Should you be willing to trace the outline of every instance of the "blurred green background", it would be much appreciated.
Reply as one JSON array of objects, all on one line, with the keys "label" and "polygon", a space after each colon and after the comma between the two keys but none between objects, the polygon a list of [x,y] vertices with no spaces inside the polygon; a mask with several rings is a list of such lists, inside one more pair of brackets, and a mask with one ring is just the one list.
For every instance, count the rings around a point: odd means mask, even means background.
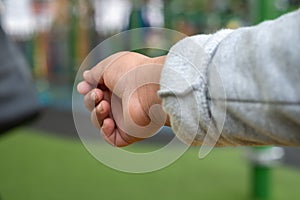
[{"label": "blurred green background", "polygon": [[[111,200],[124,199],[132,200],[139,199],[179,200],[184,199],[194,200],[198,199],[213,200],[229,199],[236,200],[251,199],[251,165],[245,160],[244,149],[234,148],[217,148],[207,157],[203,161],[197,158],[198,148],[192,148],[183,155],[180,159],[170,166],[159,171],[147,174],[127,174],[113,170],[101,164],[91,156],[78,140],[62,139],[51,134],[25,128],[21,128],[0,139],[0,188],[1,200],[22,199],[39,200],[70,199],[75,200],[90,199],[107,199]],[[300,173],[298,169],[285,166],[276,166],[272,172],[272,200],[298,199],[300,194],[299,187]],[[137,151],[146,151],[151,146],[143,146]]]},{"label": "blurred green background", "polygon": [[[198,148],[192,148],[174,164],[162,170],[147,174],[135,175],[119,172],[106,167],[92,157],[84,147],[78,138],[71,114],[71,97],[75,76],[83,60],[94,47],[102,41],[119,32],[133,28],[153,26],[170,28],[189,35],[213,32],[225,27],[233,29],[258,23],[266,19],[271,19],[299,7],[300,1],[296,0],[192,0],[186,1],[178,0],[69,0],[4,0],[1,15],[1,23],[6,32],[19,46],[30,65],[41,105],[45,108],[40,118],[28,125],[12,130],[0,138],[0,200],[15,200],[108,199],[179,199],[232,199],[236,200],[253,199],[253,166],[245,155],[246,148],[217,148],[204,160],[198,160]],[[300,198],[299,184],[300,178],[298,149],[285,149],[286,153],[282,164],[273,166],[270,176],[270,191],[265,199],[283,200]],[[158,145],[160,140],[133,147],[138,152],[144,152]]]}]

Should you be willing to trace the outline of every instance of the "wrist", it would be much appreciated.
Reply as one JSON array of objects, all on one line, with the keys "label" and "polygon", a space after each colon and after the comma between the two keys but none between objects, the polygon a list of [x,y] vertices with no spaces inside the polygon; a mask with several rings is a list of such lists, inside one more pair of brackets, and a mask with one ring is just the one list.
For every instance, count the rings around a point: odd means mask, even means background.
[{"label": "wrist", "polygon": [[[157,92],[159,91],[160,87],[161,86],[157,83],[158,84],[148,84],[140,88],[139,95],[140,101],[142,104],[143,109],[150,121],[149,113],[151,106],[156,105],[162,105],[162,101],[160,97],[158,96]],[[161,72],[163,68],[163,66],[165,62],[166,56],[162,56],[160,57],[150,58],[152,63],[154,64],[153,67],[157,67],[160,69],[158,70],[152,70],[157,72],[157,73],[153,75],[157,77],[155,78],[158,80],[160,80]],[[170,120],[169,116],[165,113],[166,115],[164,125],[167,126],[171,126]]]}]

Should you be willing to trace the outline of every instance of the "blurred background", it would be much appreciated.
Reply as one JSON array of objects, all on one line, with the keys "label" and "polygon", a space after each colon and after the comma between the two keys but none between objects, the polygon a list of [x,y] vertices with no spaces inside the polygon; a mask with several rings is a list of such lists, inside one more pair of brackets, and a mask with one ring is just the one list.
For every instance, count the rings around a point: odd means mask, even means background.
[{"label": "blurred background", "polygon": [[[256,24],[262,21],[275,18],[300,7],[300,0],[122,0],[1,0],[0,5],[0,18],[2,27],[11,40],[16,43],[29,64],[39,102],[43,109],[40,116],[31,123],[12,130],[0,138],[0,200],[20,199],[144,199],[300,199],[298,187],[300,183],[300,165],[299,150],[289,148],[283,149],[273,148],[253,149],[227,148],[215,149],[209,157],[203,160],[197,158],[197,148],[191,148],[184,156],[171,166],[158,172],[141,175],[124,174],[107,168],[92,158],[79,141],[72,117],[72,94],[75,77],[80,65],[92,49],[107,38],[122,31],[142,27],[162,27],[172,29],[190,35],[214,32],[222,28],[237,28]],[[142,151],[167,141],[173,136],[168,129],[164,129],[162,136],[135,148]],[[156,42],[149,36],[147,42]]]}]

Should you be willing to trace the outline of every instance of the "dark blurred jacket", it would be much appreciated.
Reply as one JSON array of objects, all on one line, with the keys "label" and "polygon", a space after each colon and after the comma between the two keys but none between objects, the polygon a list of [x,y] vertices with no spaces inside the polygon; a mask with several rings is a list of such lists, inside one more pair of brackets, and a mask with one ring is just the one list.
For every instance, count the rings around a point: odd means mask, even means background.
[{"label": "dark blurred jacket", "polygon": [[34,87],[31,75],[26,61],[22,55],[13,43],[9,39],[4,32],[0,26],[0,134],[7,130],[16,126],[28,120],[37,115],[40,109],[39,103],[37,97]]}]

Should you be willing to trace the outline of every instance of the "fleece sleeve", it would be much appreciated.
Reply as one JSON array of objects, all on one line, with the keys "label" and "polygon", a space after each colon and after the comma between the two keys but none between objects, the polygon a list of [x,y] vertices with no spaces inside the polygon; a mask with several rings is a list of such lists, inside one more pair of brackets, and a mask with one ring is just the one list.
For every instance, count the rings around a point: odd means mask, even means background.
[{"label": "fleece sleeve", "polygon": [[300,145],[300,41],[300,10],[283,16],[275,20],[262,23],[257,26],[241,28],[234,31],[230,30],[223,30],[211,35],[198,35],[184,39],[173,46],[168,55],[161,77],[161,88],[158,94],[162,98],[165,111],[169,114],[172,127],[176,135],[187,144],[201,145],[206,138],[215,138],[218,146],[255,145],[272,145],[295,146]]}]

